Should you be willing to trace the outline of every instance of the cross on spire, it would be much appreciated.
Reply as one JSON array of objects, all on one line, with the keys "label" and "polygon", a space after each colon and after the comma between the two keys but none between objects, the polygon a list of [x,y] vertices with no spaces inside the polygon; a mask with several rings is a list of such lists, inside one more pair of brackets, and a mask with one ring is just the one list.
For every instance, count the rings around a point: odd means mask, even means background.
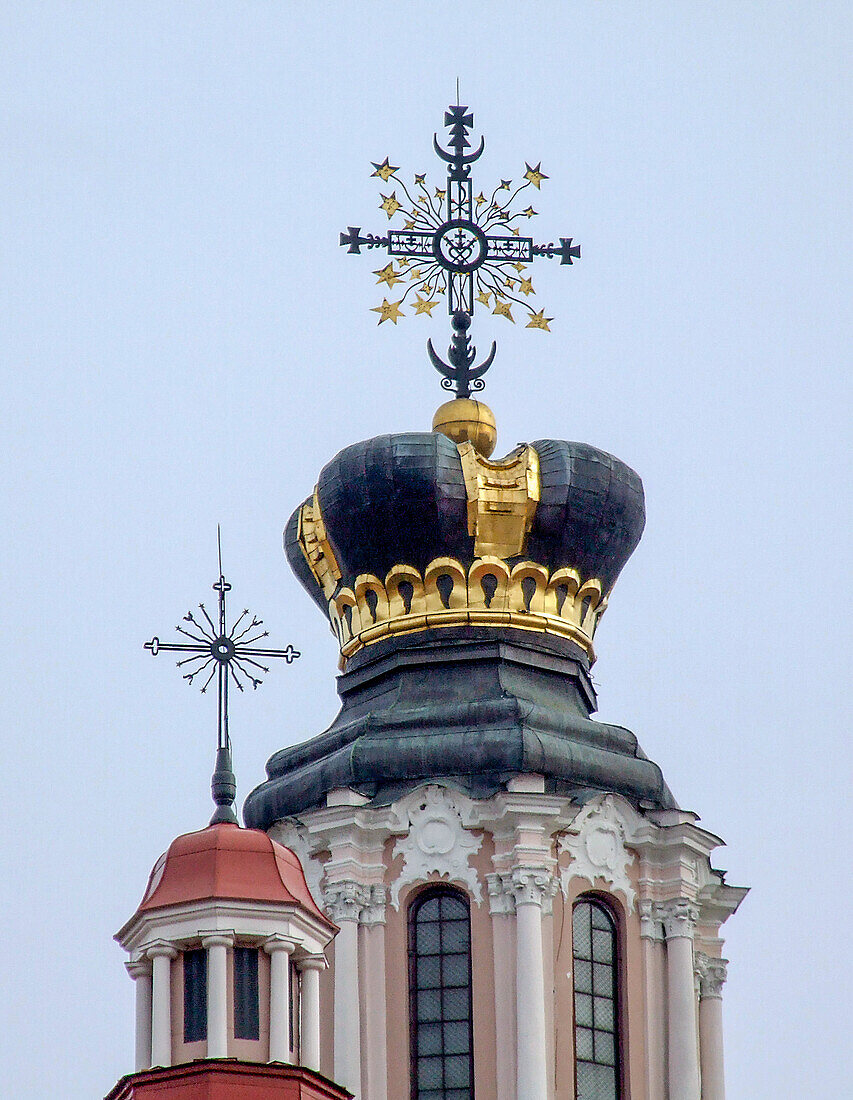
[{"label": "cross on spire", "polygon": [[551,318],[533,309],[528,297],[536,293],[526,268],[538,257],[559,258],[561,264],[572,264],[581,254],[571,237],[559,237],[559,243],[537,244],[531,236],[522,236],[516,221],[538,215],[531,205],[524,209],[513,208],[520,194],[529,188],[539,189],[548,176],[541,171],[541,163],[525,165],[523,182],[514,187],[512,179],[502,180],[488,198],[482,191],[475,195],[470,170],[485,149],[482,136],[474,150],[469,137],[475,118],[466,105],[451,105],[445,113],[444,124],[449,130],[448,149],[440,144],[436,133],[433,142],[436,153],[448,165],[446,187],[428,191],[424,174],[414,174],[413,195],[388,158],[373,164],[373,176],[395,185],[379,205],[390,220],[400,214],[406,219],[403,229],[390,229],[386,235],[366,234],[353,225],[340,235],[340,242],[351,254],[384,247],[391,262],[374,273],[389,290],[398,284],[410,284],[397,302],[386,299],[376,309],[380,323],[405,316],[403,306],[413,292],[415,313],[431,316],[439,294],[445,294],[454,332],[446,364],[427,343],[432,363],[443,376],[441,385],[463,397],[485,386],[482,376],[494,358],[495,344],[485,362],[474,368],[476,353],[467,334],[477,303],[514,323],[513,309],[516,305],[528,310],[528,327],[550,331]]},{"label": "cross on spire", "polygon": [[267,630],[259,631],[264,622],[245,609],[229,628],[227,624],[226,594],[232,589],[222,570],[221,544],[218,528],[219,562],[219,578],[212,586],[218,595],[218,617],[215,623],[201,602],[198,606],[200,614],[196,616],[190,609],[183,620],[188,626],[178,625],[175,630],[189,642],[162,642],[156,635],[143,646],[155,656],[162,651],[187,654],[177,661],[177,667],[184,668],[183,677],[190,685],[199,677],[204,677],[200,692],[205,693],[213,680],[217,680],[218,722],[216,766],[211,785],[213,800],[217,807],[210,824],[223,822],[238,823],[233,806],[236,793],[236,782],[232,769],[229,727],[229,683],[242,693],[249,682],[255,690],[262,683],[261,674],[269,673],[269,667],[257,659],[283,658],[289,664],[302,655],[290,644],[283,650],[259,647],[255,644],[270,635]]}]

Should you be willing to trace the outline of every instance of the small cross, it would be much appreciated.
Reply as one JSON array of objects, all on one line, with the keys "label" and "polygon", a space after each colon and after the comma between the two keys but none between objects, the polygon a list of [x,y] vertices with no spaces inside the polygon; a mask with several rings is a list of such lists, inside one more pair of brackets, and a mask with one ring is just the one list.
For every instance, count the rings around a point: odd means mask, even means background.
[{"label": "small cross", "polygon": [[244,609],[229,629],[227,622],[226,594],[232,589],[222,570],[220,549],[220,575],[212,587],[218,594],[218,619],[215,623],[202,603],[198,604],[200,615],[188,610],[183,620],[188,626],[177,626],[176,631],[190,641],[186,642],[163,642],[156,635],[143,646],[155,656],[162,652],[173,652],[187,654],[176,662],[179,668],[184,668],[183,677],[190,685],[199,677],[204,677],[200,692],[205,693],[213,680],[217,679],[218,711],[217,763],[212,784],[213,796],[217,809],[212,822],[237,822],[233,808],[236,786],[231,766],[231,746],[229,730],[229,683],[243,692],[248,681],[255,690],[262,683],[261,674],[269,673],[269,667],[257,659],[283,658],[289,665],[302,655],[290,644],[283,650],[259,647],[255,644],[270,635],[267,630],[259,631],[264,622]]}]

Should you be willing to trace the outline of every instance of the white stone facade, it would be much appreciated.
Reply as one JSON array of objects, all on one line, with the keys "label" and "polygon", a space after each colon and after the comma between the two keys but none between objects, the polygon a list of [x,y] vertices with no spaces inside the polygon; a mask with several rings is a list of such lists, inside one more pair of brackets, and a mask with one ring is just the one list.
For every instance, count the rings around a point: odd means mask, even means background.
[{"label": "white stone facade", "polygon": [[525,774],[488,800],[474,800],[447,782],[428,782],[391,805],[373,808],[352,790],[331,791],[326,806],[274,824],[269,835],[298,852],[317,901],[341,928],[321,990],[321,1015],[326,1022],[319,1069],[365,1100],[393,1100],[410,1095],[407,942],[407,907],[425,883],[450,883],[469,896],[471,920],[476,1100],[575,1100],[571,906],[580,895],[593,893],[607,902],[618,928],[624,1098],[632,1100],[724,1100],[720,998],[725,974],[720,927],[747,891],[727,886],[711,866],[710,853],[723,842],[700,827],[694,814],[682,811],[638,811],[619,795],[598,795],[582,806],[565,797],[545,794],[543,778]]}]

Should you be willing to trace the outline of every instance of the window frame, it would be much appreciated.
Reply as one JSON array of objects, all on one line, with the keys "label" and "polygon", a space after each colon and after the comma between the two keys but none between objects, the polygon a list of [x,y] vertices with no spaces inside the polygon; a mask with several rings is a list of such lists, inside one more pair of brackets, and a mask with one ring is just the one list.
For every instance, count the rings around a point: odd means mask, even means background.
[{"label": "window frame", "polygon": [[468,924],[467,982],[468,998],[469,1079],[467,1086],[469,1100],[474,1100],[475,1095],[474,1044],[474,1016],[471,909],[469,896],[462,890],[444,883],[430,885],[414,894],[409,900],[407,914],[408,992],[410,1057],[409,1062],[410,1088],[410,1100],[419,1100],[418,1076],[417,959],[416,942],[417,916],[424,904],[433,898],[450,897],[464,905]]},{"label": "window frame", "polygon": [[[232,980],[233,1024],[234,1038],[241,1041],[258,1042],[261,1034],[260,1021],[260,969],[259,948],[248,945],[235,945],[232,950]],[[248,968],[249,980],[244,987],[245,974],[238,959],[250,960],[254,960]],[[240,1024],[244,1025],[243,1030],[251,1030],[253,1034],[241,1034]],[[255,994],[250,1002],[247,995],[251,993]]]},{"label": "window frame", "polygon": [[[624,967],[625,953],[623,941],[624,927],[621,910],[610,896],[593,891],[586,891],[573,899],[571,907],[572,948],[572,978],[571,983],[572,1037],[574,1093],[578,1097],[578,1060],[589,1063],[589,1059],[579,1059],[577,1049],[577,1038],[576,999],[578,992],[576,986],[576,963],[578,959],[575,953],[574,932],[574,918],[577,907],[583,904],[591,905],[603,912],[612,925],[613,937],[613,986],[614,1042],[616,1093],[614,1100],[628,1100],[626,1081],[627,1047],[626,997]],[[593,1062],[589,1064],[605,1064]]]}]

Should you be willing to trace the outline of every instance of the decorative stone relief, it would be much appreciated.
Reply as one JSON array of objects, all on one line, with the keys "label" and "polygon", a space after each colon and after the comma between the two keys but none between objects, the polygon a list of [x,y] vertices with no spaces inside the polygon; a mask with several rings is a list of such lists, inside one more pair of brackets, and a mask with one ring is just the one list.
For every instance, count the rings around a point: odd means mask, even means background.
[{"label": "decorative stone relief", "polygon": [[372,888],[352,880],[344,880],[327,883],[324,892],[324,908],[326,912],[335,923],[339,924],[343,921],[359,921],[363,909],[371,904],[372,898]]},{"label": "decorative stone relief", "polygon": [[386,923],[386,916],[387,888],[379,883],[366,888],[369,892],[368,900],[361,911],[361,923],[368,926],[372,926]]},{"label": "decorative stone relief", "polygon": [[415,797],[407,799],[399,808],[400,815],[407,819],[408,833],[396,842],[394,856],[403,855],[405,861],[401,873],[391,887],[391,904],[398,910],[400,891],[405,884],[426,880],[431,873],[438,873],[442,878],[465,885],[479,906],[482,901],[482,889],[475,869],[469,865],[468,857],[478,851],[482,844],[482,837],[474,837],[463,825],[462,797],[439,785],[430,785],[415,792]]},{"label": "decorative stone relief", "polygon": [[299,860],[311,895],[318,907],[323,908],[324,900],[321,886],[324,872],[323,864],[312,855],[307,833],[304,827],[291,820],[281,820],[271,827],[269,834],[273,840],[292,850]]},{"label": "decorative stone relief", "polygon": [[515,910],[515,897],[513,891],[511,873],[503,872],[493,872],[486,875],[487,891],[489,898],[490,914],[512,914]]},{"label": "decorative stone relief", "polygon": [[697,951],[694,956],[694,965],[699,987],[699,994],[702,999],[722,999],[722,988],[726,980],[728,960],[712,957]]},{"label": "decorative stone relief", "polygon": [[517,867],[512,870],[511,875],[512,890],[516,906],[528,904],[540,905],[545,913],[550,912],[551,900],[559,887],[557,879],[546,869],[539,867]]},{"label": "decorative stone relief", "polygon": [[624,894],[629,911],[634,909],[635,892],[628,877],[628,868],[634,860],[634,853],[627,849],[625,841],[625,825],[610,796],[597,796],[582,809],[569,828],[569,834],[559,839],[560,850],[568,852],[572,863],[561,872],[563,894],[567,896],[570,882],[577,878],[586,880],[593,886],[596,878],[602,879],[615,890]]},{"label": "decorative stone relief", "polygon": [[657,903],[647,899],[641,899],[638,904],[640,920],[640,932],[641,938],[650,939],[658,942],[663,940],[663,929]]},{"label": "decorative stone relief", "polygon": [[693,939],[695,924],[698,918],[698,908],[685,898],[677,898],[660,903],[657,907],[659,918],[662,922],[665,934],[667,940],[680,937]]}]

